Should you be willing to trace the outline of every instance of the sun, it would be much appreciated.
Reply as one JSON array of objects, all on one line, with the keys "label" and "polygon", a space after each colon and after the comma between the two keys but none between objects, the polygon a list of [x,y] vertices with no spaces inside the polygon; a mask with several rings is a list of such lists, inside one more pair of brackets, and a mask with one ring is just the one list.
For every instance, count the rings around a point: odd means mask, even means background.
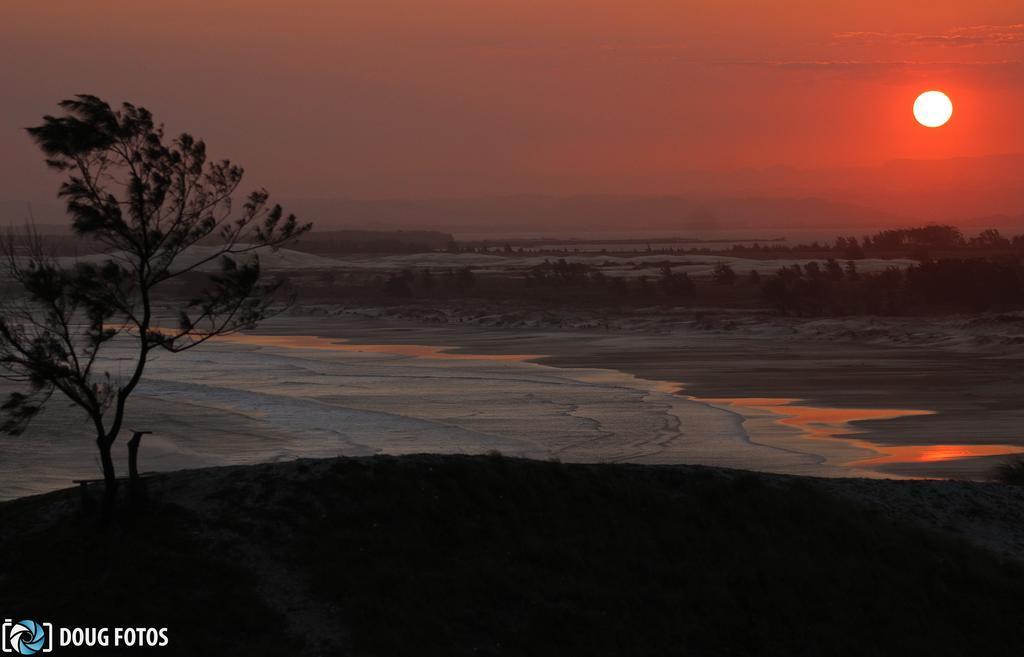
[{"label": "sun", "polygon": [[946,124],[952,116],[953,110],[953,104],[949,97],[943,92],[931,90],[920,94],[914,104],[913,110],[915,118],[921,125],[931,128],[937,128]]}]

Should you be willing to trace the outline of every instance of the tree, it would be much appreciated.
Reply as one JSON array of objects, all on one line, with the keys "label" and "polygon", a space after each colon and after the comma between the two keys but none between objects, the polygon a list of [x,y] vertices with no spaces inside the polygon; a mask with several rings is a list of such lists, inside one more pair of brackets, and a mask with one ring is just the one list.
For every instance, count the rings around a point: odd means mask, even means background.
[{"label": "tree", "polygon": [[978,246],[991,248],[996,247],[1006,247],[1011,245],[1010,240],[1002,236],[998,229],[987,229],[980,232],[978,236],[972,239],[971,243]]},{"label": "tree", "polygon": [[833,281],[841,281],[844,276],[843,269],[834,258],[829,258],[826,262],[825,271],[829,279]]},{"label": "tree", "polygon": [[769,278],[762,286],[762,292],[765,297],[771,304],[775,306],[784,314],[788,315],[789,311],[794,305],[794,295],[792,291],[790,281],[782,275],[781,270],[779,275]]},{"label": "tree", "polygon": [[714,268],[712,274],[713,281],[717,284],[724,285],[733,285],[737,279],[737,275],[730,265],[726,263],[718,263]]},{"label": "tree", "polygon": [[420,273],[420,284],[425,293],[429,294],[433,290],[435,282],[434,276],[429,268],[425,268]]},{"label": "tree", "polygon": [[638,278],[639,288],[639,296],[646,298],[650,296],[652,291],[652,287],[650,283],[647,275],[642,275]]},{"label": "tree", "polygon": [[460,292],[466,293],[474,287],[476,283],[476,279],[471,267],[467,266],[459,269],[455,274],[456,285]]},{"label": "tree", "polygon": [[687,300],[692,299],[695,295],[696,290],[694,284],[686,272],[674,273],[669,265],[665,265],[661,268],[661,272],[658,284],[664,294],[674,300]]},{"label": "tree", "polygon": [[849,260],[863,259],[865,256],[864,248],[857,242],[857,238],[853,236],[847,238],[846,243],[846,247],[843,253],[843,257]]},{"label": "tree", "polygon": [[384,285],[384,292],[387,296],[400,297],[409,297],[413,296],[412,285],[414,278],[414,273],[409,269],[403,269],[401,272],[390,274]]},{"label": "tree", "polygon": [[[270,207],[266,190],[253,191],[237,209],[232,200],[243,178],[243,169],[226,160],[209,161],[204,143],[185,133],[167,143],[163,129],[146,109],[125,103],[117,110],[93,95],[80,95],[60,103],[64,115],[44,117],[42,124],[27,131],[45,155],[48,166],[67,175],[57,195],[65,201],[75,235],[98,245],[106,258],[67,263],[46,254],[44,241],[30,230],[27,239],[12,234],[4,239],[7,274],[25,291],[21,300],[5,301],[0,312],[0,372],[5,378],[24,383],[27,389],[10,394],[3,406],[2,431],[18,435],[56,392],[84,411],[94,431],[105,483],[104,509],[109,512],[118,485],[111,450],[121,431],[127,402],[140,381],[153,351],[180,353],[214,338],[248,328],[282,309],[282,283],[262,276],[256,251],[280,246],[310,230],[276,205]],[[194,277],[219,264],[217,273],[202,275],[205,283],[191,299],[177,300],[166,293],[168,283],[182,276]],[[101,354],[115,344],[131,346],[126,379],[103,370]]]}]

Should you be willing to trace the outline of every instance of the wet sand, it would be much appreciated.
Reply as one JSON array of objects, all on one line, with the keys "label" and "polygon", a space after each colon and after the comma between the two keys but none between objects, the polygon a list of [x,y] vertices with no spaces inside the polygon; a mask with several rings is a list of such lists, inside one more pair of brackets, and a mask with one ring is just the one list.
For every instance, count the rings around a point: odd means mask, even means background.
[{"label": "wet sand", "polygon": [[[678,394],[677,384],[647,380],[611,368],[566,368],[537,363],[537,352],[512,352],[495,355],[450,349],[453,343],[365,341],[361,344],[345,343],[342,338],[308,335],[307,318],[288,318],[264,325],[262,334],[237,335],[210,341],[201,348],[178,355],[155,354],[128,409],[125,428],[154,431],[142,444],[140,468],[150,471],[281,461],[300,457],[363,456],[378,454],[479,454],[497,451],[510,456],[578,462],[693,463],[798,474],[837,475],[820,455],[750,442],[738,414]],[[9,457],[0,462],[0,498],[16,497],[64,487],[73,479],[99,476],[92,437],[80,414],[57,402],[21,437],[0,436],[0,446]],[[128,341],[113,349],[103,368],[124,372],[132,349]],[[316,331],[349,333],[346,322],[317,320]],[[113,449],[122,473],[125,453],[123,439]]]},{"label": "wet sand", "polygon": [[[795,433],[785,431],[787,417],[802,409],[841,411],[827,421],[846,444],[830,441],[836,463],[895,476],[984,479],[1007,454],[1024,451],[1024,375],[1017,359],[994,351],[939,350],[933,347],[893,346],[833,341],[776,340],[698,331],[663,335],[599,331],[549,331],[359,320],[318,320],[317,335],[362,343],[449,345],[451,353],[506,355],[516,353],[548,354],[537,362],[558,367],[614,369],[643,379],[677,385],[683,394],[711,402],[715,400],[744,415],[749,425],[774,425],[772,435],[779,445],[822,437],[804,427]],[[263,327],[263,333],[289,332],[284,325]],[[807,420],[809,425],[822,425],[821,417]],[[762,399],[775,399],[766,412]]]},{"label": "wet sand", "polygon": [[[129,411],[127,427],[155,430],[142,449],[142,468],[157,471],[343,455],[501,452],[515,456],[572,461],[705,465],[814,476],[985,478],[1004,455],[1024,451],[1019,360],[989,353],[743,336],[703,331],[666,333],[584,330],[534,330],[295,315],[263,323],[258,332],[222,339],[180,356],[162,356],[153,361]],[[7,459],[0,463],[0,499],[59,489],[72,479],[99,475],[88,427],[64,405],[53,404],[24,437],[0,437]]]}]

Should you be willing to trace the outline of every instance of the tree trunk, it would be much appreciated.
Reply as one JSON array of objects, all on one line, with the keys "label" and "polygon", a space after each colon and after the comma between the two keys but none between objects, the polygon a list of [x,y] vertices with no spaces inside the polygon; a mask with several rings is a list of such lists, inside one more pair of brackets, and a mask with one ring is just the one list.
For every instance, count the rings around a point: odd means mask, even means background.
[{"label": "tree trunk", "polygon": [[102,436],[97,439],[97,444],[99,449],[104,479],[104,491],[102,509],[102,518],[105,523],[112,517],[118,484],[114,464],[111,453],[112,440],[108,440],[106,436]]},{"label": "tree trunk", "polygon": [[144,493],[138,470],[138,452],[140,447],[142,436],[151,432],[147,431],[133,431],[132,438],[127,441],[129,463],[128,461],[129,473],[129,487],[130,501],[132,505],[136,505],[140,503],[144,497]]},{"label": "tree trunk", "polygon": [[135,431],[131,439],[127,442],[129,462],[128,461],[129,471],[129,479],[132,485],[138,484],[138,469],[137,465],[138,453],[142,437],[145,433],[140,431]]}]

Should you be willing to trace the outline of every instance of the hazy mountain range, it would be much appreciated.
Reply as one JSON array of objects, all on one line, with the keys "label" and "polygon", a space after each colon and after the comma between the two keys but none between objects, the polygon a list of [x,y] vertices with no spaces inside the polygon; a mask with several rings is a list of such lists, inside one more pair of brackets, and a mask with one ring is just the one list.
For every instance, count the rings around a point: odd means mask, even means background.
[{"label": "hazy mountain range", "polygon": [[[694,171],[679,175],[678,192],[656,195],[587,194],[563,197],[524,195],[404,200],[281,198],[287,209],[326,228],[385,229],[433,229],[464,233],[647,230],[698,233],[702,231],[763,231],[766,237],[793,231],[859,231],[932,222],[951,222],[969,231],[993,226],[1007,232],[1024,232],[1024,154],[941,160],[899,160],[876,167],[804,170],[786,167],[725,172]],[[39,225],[64,225],[63,213],[57,201],[31,201],[32,214]],[[23,223],[28,215],[28,200],[0,201],[0,219],[5,223]]]}]

